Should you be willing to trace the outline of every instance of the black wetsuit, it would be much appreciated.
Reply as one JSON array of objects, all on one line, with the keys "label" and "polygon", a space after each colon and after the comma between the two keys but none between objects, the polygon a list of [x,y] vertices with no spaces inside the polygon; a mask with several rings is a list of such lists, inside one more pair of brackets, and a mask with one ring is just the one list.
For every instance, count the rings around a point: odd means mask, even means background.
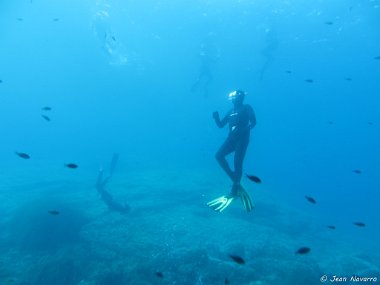
[{"label": "black wetsuit", "polygon": [[[229,135],[216,154],[216,158],[223,169],[231,179],[233,182],[233,192],[241,183],[243,163],[250,137],[250,131],[256,124],[255,114],[251,106],[246,104],[241,104],[240,106],[236,106],[230,111],[226,115],[222,120],[220,120],[218,114],[215,120],[219,128],[223,128],[228,122],[229,126]],[[225,157],[225,156],[235,151],[234,160],[234,171],[232,171]]]}]

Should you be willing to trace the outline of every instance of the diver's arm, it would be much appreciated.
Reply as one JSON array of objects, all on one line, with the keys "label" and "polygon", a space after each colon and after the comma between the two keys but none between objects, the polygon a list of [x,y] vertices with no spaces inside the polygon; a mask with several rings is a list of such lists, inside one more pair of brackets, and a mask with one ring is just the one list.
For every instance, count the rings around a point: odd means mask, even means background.
[{"label": "diver's arm", "polygon": [[213,113],[213,117],[216,123],[219,128],[222,128],[228,123],[229,113],[227,114],[226,115],[221,121],[220,119],[219,114],[217,111]]},{"label": "diver's arm", "polygon": [[254,110],[250,107],[248,108],[250,108],[249,113],[249,123],[250,129],[253,129],[256,125],[256,118]]}]

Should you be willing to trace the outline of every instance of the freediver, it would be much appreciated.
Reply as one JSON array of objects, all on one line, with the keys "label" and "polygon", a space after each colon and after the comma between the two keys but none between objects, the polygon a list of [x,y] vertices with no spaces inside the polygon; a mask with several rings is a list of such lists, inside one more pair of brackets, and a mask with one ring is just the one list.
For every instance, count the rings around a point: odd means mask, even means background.
[{"label": "freediver", "polygon": [[211,52],[207,49],[205,44],[201,44],[201,50],[199,54],[201,63],[200,68],[199,74],[196,80],[192,86],[191,87],[191,92],[194,93],[200,91],[202,91],[205,97],[209,96],[208,95],[209,90],[209,86],[213,79],[213,77],[210,66],[211,66],[214,61],[217,60],[209,53]]},{"label": "freediver", "polygon": [[[228,95],[228,99],[233,103],[233,107],[225,116],[221,121],[218,111],[213,112],[213,117],[218,127],[223,128],[228,122],[229,126],[229,133],[227,138],[215,155],[216,159],[222,168],[233,182],[232,188],[230,193],[213,200],[207,204],[216,211],[222,212],[223,210],[227,208],[236,197],[240,197],[244,207],[248,212],[252,210],[254,206],[248,194],[240,184],[243,172],[243,163],[248,145],[250,140],[250,131],[256,126],[256,118],[253,108],[248,104],[243,104],[246,95],[245,91],[237,90],[232,92]],[[233,172],[225,157],[234,151],[234,170]]]},{"label": "freediver", "polygon": [[124,205],[114,200],[111,194],[107,191],[105,186],[109,181],[113,175],[114,170],[116,166],[116,164],[118,160],[118,154],[114,154],[111,161],[110,172],[108,177],[104,178],[103,179],[103,174],[104,172],[102,168],[99,171],[96,184],[96,188],[101,197],[101,198],[111,211],[115,211],[120,213],[121,214],[126,214],[130,211],[130,207],[126,204]]},{"label": "freediver", "polygon": [[275,30],[271,29],[267,31],[266,39],[266,43],[265,47],[261,50],[261,54],[264,58],[265,56],[265,61],[263,65],[260,70],[260,80],[262,81],[265,73],[274,60],[274,54],[277,49],[278,49],[279,43],[278,39],[277,38],[277,34]]}]

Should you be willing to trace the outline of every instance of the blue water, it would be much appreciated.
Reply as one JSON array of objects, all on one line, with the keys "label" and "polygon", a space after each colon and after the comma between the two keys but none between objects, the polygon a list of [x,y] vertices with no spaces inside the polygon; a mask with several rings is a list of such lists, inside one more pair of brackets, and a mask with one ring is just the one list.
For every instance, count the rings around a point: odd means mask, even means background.
[{"label": "blue water", "polygon": [[[110,285],[129,284],[321,284],[320,277],[326,274],[328,278],[358,276],[380,278],[379,182],[380,164],[380,0],[292,1],[211,1],[29,0],[13,1],[1,0],[0,5],[0,190],[0,284],[34,285],[39,284]],[[227,93],[240,88],[247,92],[246,102],[252,106],[257,118],[244,163],[244,172],[261,177],[262,183],[256,184],[244,177],[242,181],[256,204],[254,212],[246,213],[238,201],[220,214],[205,206],[207,202],[229,192],[231,184],[215,160],[215,153],[226,138],[228,130],[216,128],[211,113],[218,110],[223,116],[232,106]],[[109,207],[94,186],[101,166],[108,176],[112,153],[120,154],[114,173],[106,188],[117,203],[130,207],[130,212],[121,214]],[[244,265],[236,264],[229,254],[241,256],[246,261]],[[306,255],[294,254],[303,245],[312,249]],[[15,152],[27,153],[31,159],[20,158]],[[312,205],[304,196],[312,196],[318,202]],[[78,164],[76,170],[64,166],[68,163]],[[353,222],[363,222],[365,227],[357,227]]]}]

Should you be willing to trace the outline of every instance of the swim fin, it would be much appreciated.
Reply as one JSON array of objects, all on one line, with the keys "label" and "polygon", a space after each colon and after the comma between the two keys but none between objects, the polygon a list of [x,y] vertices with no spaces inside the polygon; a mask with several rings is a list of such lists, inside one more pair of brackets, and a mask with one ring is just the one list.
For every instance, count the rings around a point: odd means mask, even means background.
[{"label": "swim fin", "polygon": [[248,212],[252,211],[254,208],[254,204],[251,199],[249,195],[245,189],[241,186],[240,186],[238,190],[238,196],[240,197],[243,204],[244,209]]},{"label": "swim fin", "polygon": [[208,206],[214,210],[218,212],[221,212],[225,210],[232,202],[235,198],[234,196],[224,195],[211,201],[207,203]]}]

